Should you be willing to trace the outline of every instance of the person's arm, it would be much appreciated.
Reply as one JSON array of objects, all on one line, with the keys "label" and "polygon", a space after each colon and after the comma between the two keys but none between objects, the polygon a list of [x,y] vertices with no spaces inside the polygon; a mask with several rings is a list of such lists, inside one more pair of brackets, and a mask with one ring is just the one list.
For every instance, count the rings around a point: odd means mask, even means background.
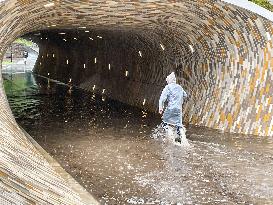
[{"label": "person's arm", "polygon": [[162,92],[159,100],[159,113],[162,114],[164,106],[164,104],[167,99],[168,95],[168,90],[169,90],[166,85]]}]

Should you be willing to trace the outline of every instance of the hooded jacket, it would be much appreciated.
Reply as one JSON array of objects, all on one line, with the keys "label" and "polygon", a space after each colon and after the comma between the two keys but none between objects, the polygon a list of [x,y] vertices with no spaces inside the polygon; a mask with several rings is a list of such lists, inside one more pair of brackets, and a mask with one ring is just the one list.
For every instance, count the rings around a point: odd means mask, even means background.
[{"label": "hooded jacket", "polygon": [[174,73],[172,72],[166,79],[168,85],[166,85],[161,94],[159,101],[159,110],[163,110],[164,106],[164,104],[167,100],[167,105],[166,107],[162,118],[165,123],[177,126],[182,126],[182,105],[184,100],[187,96],[187,94],[180,85],[176,84],[176,78]]}]

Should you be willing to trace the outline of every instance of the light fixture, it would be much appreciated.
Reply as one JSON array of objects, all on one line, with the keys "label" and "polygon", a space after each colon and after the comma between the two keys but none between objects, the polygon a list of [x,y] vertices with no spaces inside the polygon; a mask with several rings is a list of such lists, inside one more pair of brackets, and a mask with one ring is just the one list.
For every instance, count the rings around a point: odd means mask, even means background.
[{"label": "light fixture", "polygon": [[163,51],[165,50],[165,48],[161,43],[160,45]]},{"label": "light fixture", "polygon": [[86,68],[86,64],[83,64],[83,67]]},{"label": "light fixture", "polygon": [[129,74],[129,71],[126,70],[125,74],[126,78]]},{"label": "light fixture", "polygon": [[56,25],[54,24],[52,25],[50,26],[52,27],[56,27]]},{"label": "light fixture", "polygon": [[96,37],[102,39],[102,37],[100,36],[98,36]]},{"label": "light fixture", "polygon": [[95,40],[93,38],[89,37],[90,40]]},{"label": "light fixture", "polygon": [[67,58],[66,63],[69,64],[69,60]]},{"label": "light fixture", "polygon": [[64,39],[62,40],[66,41],[68,40]]},{"label": "light fixture", "polygon": [[97,58],[94,58],[94,63],[97,63]]},{"label": "light fixture", "polygon": [[142,54],[140,50],[139,52],[139,56],[142,57]]},{"label": "light fixture", "polygon": [[192,45],[189,45],[191,52],[194,53],[194,49]]},{"label": "light fixture", "polygon": [[143,103],[143,107],[145,105],[146,101],[146,99],[144,99],[142,105]]},{"label": "light fixture", "polygon": [[266,32],[267,37],[269,41],[271,40],[271,36],[269,32]]},{"label": "light fixture", "polygon": [[77,27],[81,29],[86,29],[86,27],[84,26],[80,27]]},{"label": "light fixture", "polygon": [[76,40],[78,39],[74,37],[74,40]]},{"label": "light fixture", "polygon": [[51,73],[48,73],[48,77],[50,74]]},{"label": "light fixture", "polygon": [[84,32],[89,33],[89,31],[87,30]]},{"label": "light fixture", "polygon": [[95,90],[96,85],[94,85],[92,89]]},{"label": "light fixture", "polygon": [[61,35],[65,35],[67,33],[62,32],[58,33]]},{"label": "light fixture", "polygon": [[109,63],[108,67],[110,71],[111,69],[111,65]]},{"label": "light fixture", "polygon": [[53,2],[50,3],[46,4],[45,3],[44,7],[47,8],[54,6],[56,4]]},{"label": "light fixture", "polygon": [[102,94],[104,94],[106,89],[103,89],[102,92]]},{"label": "light fixture", "polygon": [[54,52],[52,55],[53,59],[55,56]]},{"label": "light fixture", "polygon": [[72,78],[70,78],[69,81],[70,84],[72,82]]}]

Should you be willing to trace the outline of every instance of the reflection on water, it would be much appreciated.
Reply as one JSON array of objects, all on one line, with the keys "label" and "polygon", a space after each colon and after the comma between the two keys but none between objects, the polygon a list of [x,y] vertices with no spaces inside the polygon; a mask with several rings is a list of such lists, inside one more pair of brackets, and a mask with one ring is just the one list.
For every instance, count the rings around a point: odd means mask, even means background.
[{"label": "reflection on water", "polygon": [[33,77],[30,73],[25,76],[14,76],[11,82],[6,75],[5,86],[10,104],[19,124],[76,179],[81,184],[104,204],[273,204],[273,147],[271,138],[263,138],[248,136],[222,134],[210,129],[188,127],[188,136],[194,148],[186,149],[151,138],[151,131],[161,121],[157,115],[108,99],[102,101],[102,96],[87,93],[73,87],[64,86],[40,77]]}]

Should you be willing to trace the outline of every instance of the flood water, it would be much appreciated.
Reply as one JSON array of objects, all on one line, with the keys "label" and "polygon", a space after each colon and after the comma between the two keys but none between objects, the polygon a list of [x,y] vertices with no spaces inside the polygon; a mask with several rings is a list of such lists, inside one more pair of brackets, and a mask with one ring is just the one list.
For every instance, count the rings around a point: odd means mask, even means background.
[{"label": "flood water", "polygon": [[28,74],[4,75],[6,91],[10,105],[18,123],[52,156],[60,163],[63,168],[91,193],[103,204],[234,204],[273,204],[273,142],[272,138],[225,134],[209,129],[194,127],[188,127],[187,136],[192,147],[187,149],[152,138],[152,131],[160,122],[160,116],[106,98],[55,82],[27,73]]}]

